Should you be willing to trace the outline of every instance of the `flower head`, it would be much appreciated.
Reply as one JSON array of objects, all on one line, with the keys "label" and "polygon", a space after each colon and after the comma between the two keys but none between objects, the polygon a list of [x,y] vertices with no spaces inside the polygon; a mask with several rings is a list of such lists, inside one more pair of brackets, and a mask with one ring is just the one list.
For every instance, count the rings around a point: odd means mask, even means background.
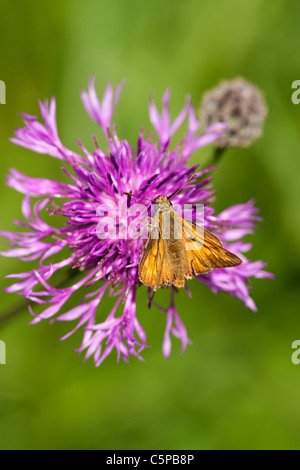
[{"label": "flower head", "polygon": [[261,91],[256,87],[242,78],[235,78],[234,80],[228,81],[223,81],[210,91],[206,92],[203,98],[200,113],[204,126],[209,126],[218,122],[223,122],[228,124],[229,132],[216,141],[216,146],[221,148],[226,147],[247,147],[256,139],[261,135],[264,122],[267,113],[267,109],[264,97]]},{"label": "flower head", "polygon": [[[225,124],[216,124],[199,133],[200,124],[195,117],[195,112],[189,98],[176,119],[171,124],[169,112],[170,91],[165,92],[162,103],[163,109],[161,116],[151,99],[150,104],[150,118],[158,137],[158,144],[141,131],[135,148],[126,140],[120,140],[112,123],[115,107],[119,99],[122,83],[113,94],[112,84],[108,85],[101,102],[97,96],[92,77],[88,92],[82,92],[83,104],[91,117],[102,129],[107,140],[107,149],[101,149],[95,141],[95,149],[91,152],[79,141],[80,153],[69,150],[62,143],[57,132],[55,99],[40,105],[44,125],[36,117],[23,114],[25,127],[16,130],[16,137],[11,141],[39,153],[50,155],[64,162],[69,167],[62,170],[71,180],[67,183],[27,176],[12,168],[6,183],[25,195],[22,210],[25,221],[15,222],[25,230],[21,232],[1,232],[11,245],[10,250],[0,253],[4,256],[17,257],[24,261],[39,260],[35,269],[7,276],[18,280],[4,290],[14,292],[43,307],[40,315],[30,306],[34,324],[46,318],[52,321],[77,322],[64,339],[79,329],[83,329],[83,341],[77,352],[85,352],[85,359],[93,356],[97,366],[115,349],[126,362],[131,354],[141,359],[141,352],[146,346],[146,336],[136,312],[136,291],[141,285],[138,278],[138,267],[146,241],[141,237],[113,237],[105,235],[105,230],[99,233],[99,220],[106,215],[102,207],[108,207],[116,223],[108,225],[122,231],[122,210],[130,210],[132,203],[131,197],[124,197],[125,191],[152,200],[161,195],[169,195],[182,187],[194,172],[196,176],[196,183],[190,182],[173,200],[182,204],[204,203],[206,227],[218,233],[224,244],[244,260],[243,265],[227,270],[217,270],[205,276],[199,276],[198,280],[210,286],[214,292],[222,290],[240,298],[250,309],[255,310],[255,305],[249,295],[248,277],[272,276],[263,271],[264,263],[247,261],[244,254],[252,247],[242,239],[246,235],[252,233],[257,217],[253,202],[232,207],[217,216],[211,206],[214,191],[210,183],[212,178],[205,176],[211,169],[200,172],[187,166],[188,160],[194,151],[220,138],[228,128]],[[181,339],[183,351],[189,342],[186,330],[175,307],[172,287],[170,307],[162,310],[167,315],[167,324],[163,344],[163,353],[168,358],[171,348],[170,333]],[[66,287],[54,285],[52,278],[58,271],[77,273],[73,284]],[[171,148],[173,136],[187,118],[185,139]],[[116,301],[110,312],[103,312],[100,305],[105,294],[114,297]],[[82,292],[82,301],[72,309],[68,308],[68,301],[76,291]],[[60,216],[61,223],[56,227],[48,214]],[[32,207],[31,198],[39,198]],[[84,290],[84,286],[90,286],[90,293]],[[149,306],[152,299],[149,292]]]}]

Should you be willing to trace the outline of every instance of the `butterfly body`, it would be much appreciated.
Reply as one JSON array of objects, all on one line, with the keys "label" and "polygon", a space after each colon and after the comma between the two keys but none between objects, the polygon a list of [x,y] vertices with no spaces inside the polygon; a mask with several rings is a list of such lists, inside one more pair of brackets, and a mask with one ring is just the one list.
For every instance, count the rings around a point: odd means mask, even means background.
[{"label": "butterfly body", "polygon": [[199,275],[207,273],[216,268],[223,268],[235,266],[241,264],[241,260],[235,255],[224,249],[220,240],[214,235],[204,229],[201,230],[195,223],[185,220],[172,208],[172,204],[167,197],[159,196],[156,200],[156,210],[151,227],[151,231],[142,256],[139,266],[139,280],[144,284],[150,287],[155,291],[160,287],[173,285],[179,288],[185,286],[185,279],[190,279]]}]

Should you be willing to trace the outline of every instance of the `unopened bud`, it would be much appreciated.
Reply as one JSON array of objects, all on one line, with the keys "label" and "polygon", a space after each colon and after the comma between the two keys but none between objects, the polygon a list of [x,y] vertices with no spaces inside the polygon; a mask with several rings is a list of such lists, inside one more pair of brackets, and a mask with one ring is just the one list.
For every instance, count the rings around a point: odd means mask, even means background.
[{"label": "unopened bud", "polygon": [[222,81],[214,88],[205,93],[200,110],[200,119],[204,128],[218,122],[223,122],[227,123],[229,127],[229,131],[217,140],[215,145],[220,148],[229,147],[247,147],[256,139],[261,135],[265,118],[267,114],[267,106],[262,92],[255,86],[242,78],[236,78],[230,81]]}]

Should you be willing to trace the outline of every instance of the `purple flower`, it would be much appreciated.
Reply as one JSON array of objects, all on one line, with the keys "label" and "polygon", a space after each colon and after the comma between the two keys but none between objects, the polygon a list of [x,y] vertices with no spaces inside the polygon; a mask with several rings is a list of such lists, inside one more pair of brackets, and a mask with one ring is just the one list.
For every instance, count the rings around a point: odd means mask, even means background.
[{"label": "purple flower", "polygon": [[[197,176],[174,199],[174,203],[189,204],[202,202],[205,206],[205,227],[218,234],[225,246],[244,260],[242,266],[214,271],[207,275],[199,276],[198,280],[208,285],[215,292],[222,290],[241,299],[252,310],[257,309],[249,294],[248,277],[273,277],[263,270],[265,264],[260,261],[251,262],[244,255],[252,246],[242,239],[252,233],[258,219],[253,202],[234,206],[216,216],[211,205],[214,193],[211,183],[212,178],[204,176],[213,168],[202,171],[187,166],[187,161],[195,150],[218,139],[227,129],[226,124],[215,124],[199,134],[200,125],[189,98],[180,114],[171,123],[169,111],[170,90],[163,95],[161,115],[150,99],[150,119],[158,137],[158,145],[141,130],[135,149],[125,140],[120,140],[112,123],[115,107],[119,99],[122,83],[113,94],[113,87],[109,83],[101,103],[96,93],[92,76],[87,92],[82,92],[83,103],[90,116],[102,129],[107,140],[107,149],[102,150],[95,140],[95,149],[91,152],[78,140],[80,153],[69,150],[62,143],[57,132],[55,99],[39,104],[44,125],[36,117],[22,114],[26,126],[17,130],[13,142],[39,153],[51,155],[70,166],[62,169],[70,180],[69,184],[42,178],[29,177],[12,168],[6,183],[25,195],[22,210],[25,221],[15,221],[16,225],[24,227],[23,233],[1,232],[11,245],[10,250],[0,253],[4,256],[18,257],[23,261],[39,260],[34,270],[7,276],[18,280],[4,290],[14,292],[44,307],[38,316],[30,306],[34,324],[46,318],[53,321],[76,322],[75,326],[64,338],[68,337],[76,330],[83,328],[83,341],[77,352],[85,352],[85,359],[93,356],[96,365],[100,365],[113,349],[127,362],[130,354],[142,359],[141,353],[146,346],[146,335],[137,317],[136,306],[136,291],[141,285],[138,279],[138,267],[145,244],[145,239],[138,237],[134,239],[99,237],[100,206],[108,207],[115,220],[117,230],[122,230],[123,219],[120,215],[120,205],[124,199],[124,192],[129,192],[147,199],[153,200],[160,195],[170,195],[182,187],[193,173]],[[169,357],[171,350],[171,333],[181,340],[183,352],[189,342],[185,327],[175,307],[174,296],[176,289],[170,287],[171,299],[169,308],[158,307],[166,316],[166,329],[163,342],[163,355]],[[72,268],[78,275],[75,282],[67,287],[53,285],[52,277],[59,271],[70,273]],[[186,119],[185,139],[170,148],[171,139]],[[107,315],[99,305],[105,294],[115,298],[114,306]],[[82,292],[82,301],[71,310],[67,304],[75,291]],[[60,216],[61,222],[57,228],[48,214]],[[124,210],[130,209],[134,201],[126,196]],[[32,208],[30,197],[40,198]],[[150,307],[152,298],[148,290]],[[87,285],[91,291],[84,290]]]}]

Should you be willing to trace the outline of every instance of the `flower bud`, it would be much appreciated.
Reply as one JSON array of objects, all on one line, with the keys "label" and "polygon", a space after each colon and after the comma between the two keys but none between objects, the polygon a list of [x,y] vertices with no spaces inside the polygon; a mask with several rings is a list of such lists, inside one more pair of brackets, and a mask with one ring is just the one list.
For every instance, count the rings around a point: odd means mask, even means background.
[{"label": "flower bud", "polygon": [[262,92],[256,86],[239,77],[229,81],[222,81],[214,88],[205,93],[203,99],[199,114],[204,128],[218,122],[223,122],[227,123],[229,127],[229,131],[217,140],[215,145],[220,148],[229,147],[247,147],[262,134],[263,125],[267,112],[267,106]]}]

